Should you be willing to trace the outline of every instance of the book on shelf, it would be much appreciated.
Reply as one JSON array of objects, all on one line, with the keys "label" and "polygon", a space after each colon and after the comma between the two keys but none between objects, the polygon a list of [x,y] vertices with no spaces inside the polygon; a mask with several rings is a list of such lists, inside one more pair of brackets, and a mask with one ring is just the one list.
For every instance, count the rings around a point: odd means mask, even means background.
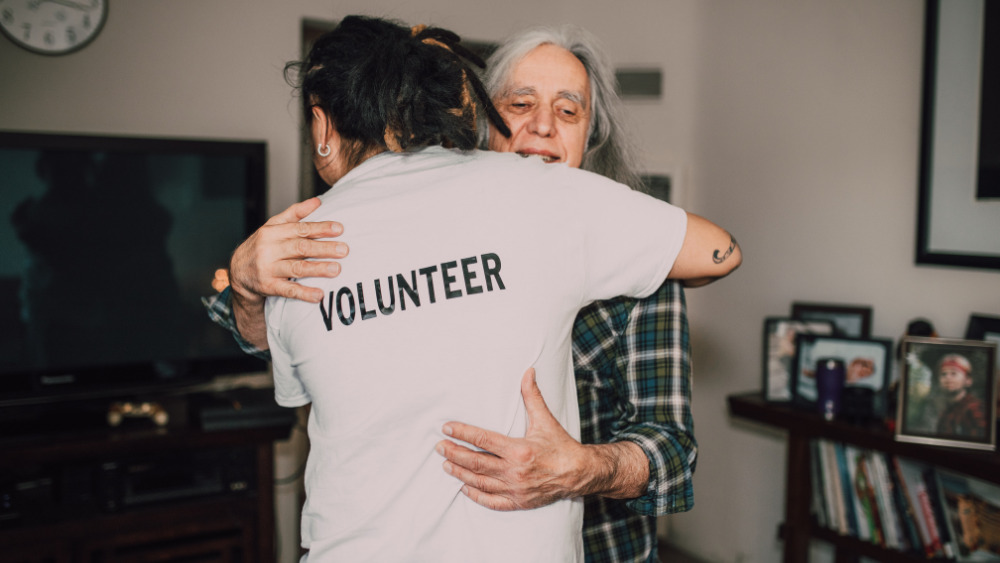
[{"label": "book on shelf", "polygon": [[809,440],[810,458],[810,476],[812,499],[812,513],[815,515],[817,523],[824,528],[829,527],[828,518],[828,510],[825,498],[824,483],[822,475],[822,470],[823,464],[820,452],[820,444],[818,440]]},{"label": "book on shelf", "polygon": [[894,503],[892,499],[891,484],[889,480],[883,454],[877,451],[870,451],[868,458],[872,471],[874,487],[880,516],[882,521],[886,547],[898,550],[905,550],[906,548],[901,537],[898,519],[895,513]]},{"label": "book on shelf", "polygon": [[857,492],[857,478],[858,466],[863,454],[859,448],[845,444],[843,450],[846,458],[848,477],[846,483],[845,498],[850,498],[856,520],[855,535],[862,540],[870,541],[872,537],[872,524],[870,512],[866,511],[862,498]]},{"label": "book on shelf", "polygon": [[940,503],[955,555],[959,561],[1000,561],[1000,486],[949,471],[936,470],[935,474]]},{"label": "book on shelf", "polygon": [[843,535],[848,534],[845,506],[840,479],[840,475],[834,443],[823,440],[821,444],[821,452],[824,462],[824,470],[823,474],[828,503],[832,508],[830,513],[832,525],[828,527]]},{"label": "book on shelf", "polygon": [[837,468],[839,473],[840,491],[843,497],[844,511],[844,515],[846,526],[846,534],[856,537],[861,537],[859,529],[852,484],[852,478],[851,474],[848,449],[843,443],[835,442],[833,444],[837,462]]},{"label": "book on shelf", "polygon": [[837,533],[917,557],[967,561],[1000,561],[1000,485],[980,480],[951,471],[941,470],[925,463],[826,439],[813,439],[809,446],[811,501],[816,520],[821,525]]},{"label": "book on shelf", "polygon": [[928,498],[932,514],[936,523],[944,557],[950,559],[956,559],[956,551],[951,532],[946,519],[946,514],[939,489],[938,472],[932,467],[928,467],[924,472],[924,482],[928,492]]},{"label": "book on shelf", "polygon": [[898,459],[894,456],[888,456],[886,460],[888,464],[887,468],[891,482],[895,506],[900,525],[907,544],[907,550],[916,554],[924,554],[924,544],[915,517],[915,512],[906,493],[905,485],[902,481],[898,471]]},{"label": "book on shelf", "polygon": [[905,458],[894,457],[893,461],[902,491],[908,500],[910,515],[916,527],[924,553],[928,557],[934,557],[942,554],[942,548],[931,508],[927,496],[927,490],[924,484],[923,473],[927,466]]},{"label": "book on shelf", "polygon": [[856,488],[856,494],[860,498],[865,509],[865,513],[868,519],[871,532],[870,536],[872,543],[885,547],[885,539],[874,490],[872,485],[866,457],[866,453],[862,453],[858,460]]}]

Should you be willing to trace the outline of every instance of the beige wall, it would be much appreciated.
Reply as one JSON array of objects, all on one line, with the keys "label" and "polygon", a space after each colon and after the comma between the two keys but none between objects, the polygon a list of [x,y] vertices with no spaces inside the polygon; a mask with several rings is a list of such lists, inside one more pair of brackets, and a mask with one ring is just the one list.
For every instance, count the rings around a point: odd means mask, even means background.
[{"label": "beige wall", "polygon": [[[784,446],[780,435],[730,420],[725,409],[726,394],[760,388],[760,327],[764,316],[786,313],[793,299],[870,304],[874,307],[874,333],[895,339],[911,317],[929,316],[944,335],[961,336],[970,311],[1000,314],[1000,273],[959,269],[917,267],[913,264],[923,6],[919,0],[622,0],[615,2],[514,0],[502,6],[491,0],[361,1],[125,0],[112,3],[108,24],[96,42],[77,54],[54,58],[31,55],[0,39],[0,129],[259,139],[269,141],[270,210],[278,211],[297,197],[297,107],[281,77],[282,64],[298,55],[300,18],[334,19],[350,13],[368,13],[452,27],[471,39],[494,40],[531,22],[576,21],[599,34],[620,66],[659,67],[664,71],[664,100],[629,102],[632,119],[646,148],[646,169],[675,176],[681,204],[730,228],[744,246],[746,264],[731,279],[689,293],[695,364],[695,423],[701,451],[696,479],[696,506],[693,512],[662,519],[661,529],[674,544],[714,562],[775,562],[780,546],[774,538],[783,503]],[[288,562],[294,549],[294,499],[284,494],[281,544]],[[277,475],[288,475],[296,462],[284,449]]]}]

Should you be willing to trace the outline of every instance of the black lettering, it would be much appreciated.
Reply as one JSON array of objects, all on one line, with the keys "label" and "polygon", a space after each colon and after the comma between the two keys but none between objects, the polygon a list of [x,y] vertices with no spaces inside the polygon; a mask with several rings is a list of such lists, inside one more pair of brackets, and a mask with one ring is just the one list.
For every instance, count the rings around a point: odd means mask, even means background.
[{"label": "black lettering", "polygon": [[[342,287],[337,293],[336,300],[337,313],[343,325],[347,326],[353,323],[355,318],[355,302],[354,297],[350,289],[346,287]],[[349,305],[349,316],[345,316],[342,306],[343,301],[343,297],[346,293]]]},{"label": "black lettering", "polygon": [[324,324],[325,324],[327,331],[332,331],[332,315],[334,307],[334,292],[330,291],[328,295],[328,304],[326,309],[322,300],[319,304]]},{"label": "black lettering", "polygon": [[461,290],[452,290],[452,284],[457,280],[456,276],[449,275],[449,271],[457,266],[457,261],[452,261],[441,264],[441,271],[444,282],[444,287],[446,299],[450,299],[463,296]]},{"label": "black lettering", "polygon": [[404,298],[404,290],[416,307],[420,307],[420,301],[419,294],[417,290],[416,273],[415,271],[411,271],[411,282],[408,284],[402,274],[397,274],[396,277],[399,288],[400,302],[401,310],[406,311],[406,301]]},{"label": "black lettering", "polygon": [[394,290],[393,279],[390,275],[388,278],[388,285],[389,289],[388,292],[390,299],[390,303],[389,308],[385,307],[381,289],[380,280],[376,279],[374,282],[377,302],[379,310],[383,315],[389,315],[393,313],[395,308],[395,295]]},{"label": "black lettering", "polygon": [[462,270],[465,283],[466,294],[470,295],[475,294],[482,293],[484,289],[480,286],[476,286],[472,285],[472,282],[477,276],[476,272],[469,269],[470,265],[477,263],[477,257],[470,257],[461,259]]},{"label": "black lettering", "polygon": [[362,283],[359,282],[357,285],[358,299],[361,313],[361,319],[366,320],[374,317],[378,314],[373,310],[370,311],[366,309],[364,298]]},{"label": "black lettering", "polygon": [[484,270],[484,274],[486,281],[487,291],[493,291],[493,285],[492,278],[495,278],[500,291],[505,289],[504,284],[499,274],[501,268],[501,264],[498,255],[491,253],[481,255]]},{"label": "black lettering", "polygon": [[419,273],[425,276],[427,281],[428,292],[430,304],[434,304],[436,302],[435,293],[432,274],[438,270],[437,266],[429,266],[431,267],[426,267],[419,270]]}]

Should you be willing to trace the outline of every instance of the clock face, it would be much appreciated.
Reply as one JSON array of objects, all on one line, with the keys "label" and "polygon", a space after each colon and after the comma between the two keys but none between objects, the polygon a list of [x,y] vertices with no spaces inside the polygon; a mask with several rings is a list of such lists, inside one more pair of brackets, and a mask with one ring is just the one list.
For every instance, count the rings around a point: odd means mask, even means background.
[{"label": "clock face", "polygon": [[0,31],[16,44],[32,52],[50,55],[66,54],[78,50],[94,39],[100,31],[107,17],[107,0],[0,0]]}]

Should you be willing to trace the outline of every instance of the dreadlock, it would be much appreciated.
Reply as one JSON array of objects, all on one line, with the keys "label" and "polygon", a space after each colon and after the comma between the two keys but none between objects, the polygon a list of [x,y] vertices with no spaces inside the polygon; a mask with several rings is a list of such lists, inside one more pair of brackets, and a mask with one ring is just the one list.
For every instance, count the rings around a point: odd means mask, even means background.
[{"label": "dreadlock", "polygon": [[509,130],[490,100],[479,78],[466,61],[485,67],[482,60],[460,44],[460,36],[443,28],[420,26],[410,29],[386,20],[362,16],[348,16],[335,29],[319,37],[304,60],[288,63],[285,68],[286,81],[300,91],[306,121],[311,122],[313,105],[322,109],[334,123],[342,140],[345,162],[352,168],[370,154],[388,149],[398,152],[430,145],[440,145],[468,150],[476,147],[476,124],[477,106],[483,109],[488,119],[503,135],[510,136]]}]

